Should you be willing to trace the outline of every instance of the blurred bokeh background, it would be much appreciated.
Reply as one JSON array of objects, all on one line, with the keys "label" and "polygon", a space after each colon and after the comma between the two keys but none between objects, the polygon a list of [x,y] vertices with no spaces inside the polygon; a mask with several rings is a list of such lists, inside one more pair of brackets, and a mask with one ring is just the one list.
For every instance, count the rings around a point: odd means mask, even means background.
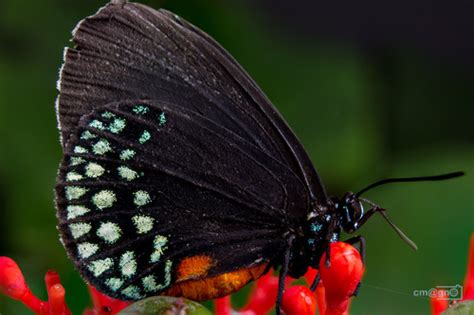
[{"label": "blurred bokeh background", "polygon": [[[430,1],[426,0],[382,2],[373,0],[332,2],[309,0],[290,1],[260,0],[233,1],[215,0],[142,1],[156,8],[162,6],[184,17],[216,38],[240,62],[272,100],[304,144],[329,191],[339,195],[348,190],[357,190],[374,181],[385,177],[428,175],[464,169],[468,175],[453,181],[394,185],[377,188],[366,196],[387,208],[392,218],[420,246],[417,253],[408,248],[380,218],[372,219],[360,232],[367,237],[367,271],[359,296],[352,304],[352,314],[425,314],[429,312],[428,298],[413,296],[413,290],[429,289],[437,285],[463,284],[469,238],[474,229],[474,12],[474,4],[469,1]],[[61,155],[54,110],[56,80],[64,46],[68,44],[70,32],[80,19],[94,12],[107,1],[43,0],[0,0],[0,254],[12,257],[21,265],[34,292],[44,298],[43,274],[50,268],[56,269],[62,277],[73,314],[80,314],[89,301],[85,286],[67,258],[58,240],[53,195],[56,171]],[[0,315],[29,314],[23,306],[0,296]],[[235,298],[238,306],[245,298],[243,293]]]}]

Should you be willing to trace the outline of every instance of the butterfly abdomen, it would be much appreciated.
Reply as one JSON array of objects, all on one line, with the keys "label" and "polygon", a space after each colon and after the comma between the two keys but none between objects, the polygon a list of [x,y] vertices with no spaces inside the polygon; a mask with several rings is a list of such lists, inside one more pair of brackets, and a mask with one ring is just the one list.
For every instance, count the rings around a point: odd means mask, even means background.
[{"label": "butterfly abdomen", "polygon": [[238,269],[238,270],[210,277],[206,277],[199,279],[185,281],[181,282],[177,281],[172,287],[163,293],[164,295],[175,296],[182,296],[197,301],[202,301],[222,297],[237,291],[239,290],[249,282],[258,279],[265,271],[267,267],[266,263],[247,268]]}]

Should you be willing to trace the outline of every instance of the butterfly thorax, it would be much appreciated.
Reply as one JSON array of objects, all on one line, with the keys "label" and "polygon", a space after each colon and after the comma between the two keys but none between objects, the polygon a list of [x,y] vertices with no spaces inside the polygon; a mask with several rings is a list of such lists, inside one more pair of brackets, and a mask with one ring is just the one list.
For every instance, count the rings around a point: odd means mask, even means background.
[{"label": "butterfly thorax", "polygon": [[306,271],[309,266],[318,269],[321,257],[325,251],[327,251],[331,242],[338,241],[342,230],[348,233],[352,233],[360,227],[361,220],[364,214],[364,210],[362,204],[355,194],[351,192],[347,192],[342,198],[334,197],[330,198],[325,206],[316,206],[314,210],[310,212],[306,221],[297,232],[292,247],[289,274],[296,278],[302,276]]},{"label": "butterfly thorax", "polygon": [[321,257],[328,248],[330,243],[339,239],[341,228],[341,219],[336,208],[336,204],[331,201],[329,205],[313,210],[308,216],[308,218],[298,231],[292,245],[292,249],[290,259],[289,274],[295,278],[302,277],[309,267],[318,269]]}]

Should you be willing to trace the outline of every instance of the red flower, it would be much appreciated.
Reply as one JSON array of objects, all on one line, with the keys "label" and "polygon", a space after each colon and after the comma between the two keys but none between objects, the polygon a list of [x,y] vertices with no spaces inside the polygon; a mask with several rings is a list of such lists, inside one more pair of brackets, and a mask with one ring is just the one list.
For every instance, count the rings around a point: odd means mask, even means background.
[{"label": "red flower", "polygon": [[474,300],[474,234],[472,234],[471,237],[470,244],[470,248],[468,260],[468,265],[465,279],[464,286],[463,300]]},{"label": "red flower", "polygon": [[[337,314],[347,314],[350,298],[361,278],[363,273],[363,268],[360,256],[356,249],[346,243],[336,242],[330,245],[331,267],[325,267],[325,254],[321,259],[321,280],[314,294],[305,286],[290,286],[294,279],[288,277],[285,281],[285,290],[283,296],[282,307],[287,315],[296,315],[315,314],[317,308],[320,315]],[[47,271],[45,278],[46,287],[48,294],[48,301],[43,301],[36,297],[28,287],[21,271],[16,263],[8,257],[0,257],[0,292],[23,303],[37,315],[70,315],[71,313],[65,302],[65,290],[57,273],[53,271]],[[252,292],[248,303],[241,311],[241,315],[265,315],[274,307],[278,289],[278,277],[269,272],[258,280]],[[130,303],[111,298],[99,292],[95,288],[88,286],[94,307],[85,311],[83,315],[115,315]],[[217,315],[232,315],[230,296],[215,300]],[[310,285],[319,271],[310,268],[305,277]]]},{"label": "red flower", "polygon": [[313,315],[316,313],[317,305],[316,298],[314,294],[308,287],[299,285],[288,288],[285,292],[283,296],[282,304],[282,308],[287,315]]},{"label": "red flower", "polygon": [[364,271],[364,267],[359,252],[352,246],[343,242],[333,242],[330,247],[330,266],[326,268],[326,254],[323,255],[320,262],[320,268],[321,278],[325,291],[325,295],[327,306],[325,315],[334,314],[345,314],[349,306],[349,302],[362,278]]},{"label": "red flower", "polygon": [[0,257],[0,291],[11,298],[12,298],[20,301],[36,314],[41,315],[70,315],[71,313],[65,302],[65,290],[61,284],[59,277],[55,272],[51,271],[48,272],[45,277],[46,286],[48,294],[48,301],[46,302],[41,300],[34,295],[26,284],[23,274],[17,264],[11,259],[7,257]]},{"label": "red flower", "polygon": [[444,290],[435,290],[431,296],[430,297],[431,301],[432,313],[434,315],[438,315],[448,308],[449,304],[448,305],[448,300],[446,297],[447,292]]},{"label": "red flower", "polygon": [[[325,267],[326,256],[324,254],[320,261],[321,271],[321,280],[315,292],[311,292],[308,287],[302,286],[295,286],[287,288],[283,295],[282,308],[287,315],[297,315],[314,314],[318,308],[320,315],[339,314],[348,314],[349,301],[362,277],[364,270],[361,258],[357,250],[350,245],[342,242],[335,242],[330,245],[331,267]],[[267,314],[274,305],[277,293],[278,285],[278,277],[269,272],[258,280],[250,296],[249,302],[239,313],[243,315],[262,315]],[[229,296],[221,299],[216,300],[216,315],[227,315],[232,314],[232,310]],[[305,276],[308,284],[312,283],[318,273],[317,270],[310,268]],[[295,279],[287,278],[285,285],[286,287]]]}]

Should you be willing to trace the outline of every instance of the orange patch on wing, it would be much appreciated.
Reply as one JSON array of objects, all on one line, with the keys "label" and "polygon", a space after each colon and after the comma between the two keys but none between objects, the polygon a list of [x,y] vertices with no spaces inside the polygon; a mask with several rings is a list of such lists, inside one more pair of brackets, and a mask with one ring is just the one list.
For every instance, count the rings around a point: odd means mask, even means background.
[{"label": "orange patch on wing", "polygon": [[175,283],[170,289],[162,293],[163,295],[174,296],[182,296],[197,301],[209,300],[225,296],[239,290],[249,282],[258,279],[264,272],[268,264],[264,263],[253,267],[241,269],[231,272],[211,277],[201,279],[189,280]]},{"label": "orange patch on wing", "polygon": [[177,282],[195,278],[200,277],[206,276],[208,271],[213,263],[212,257],[201,255],[200,256],[196,256],[184,258],[179,264],[177,268]]}]

